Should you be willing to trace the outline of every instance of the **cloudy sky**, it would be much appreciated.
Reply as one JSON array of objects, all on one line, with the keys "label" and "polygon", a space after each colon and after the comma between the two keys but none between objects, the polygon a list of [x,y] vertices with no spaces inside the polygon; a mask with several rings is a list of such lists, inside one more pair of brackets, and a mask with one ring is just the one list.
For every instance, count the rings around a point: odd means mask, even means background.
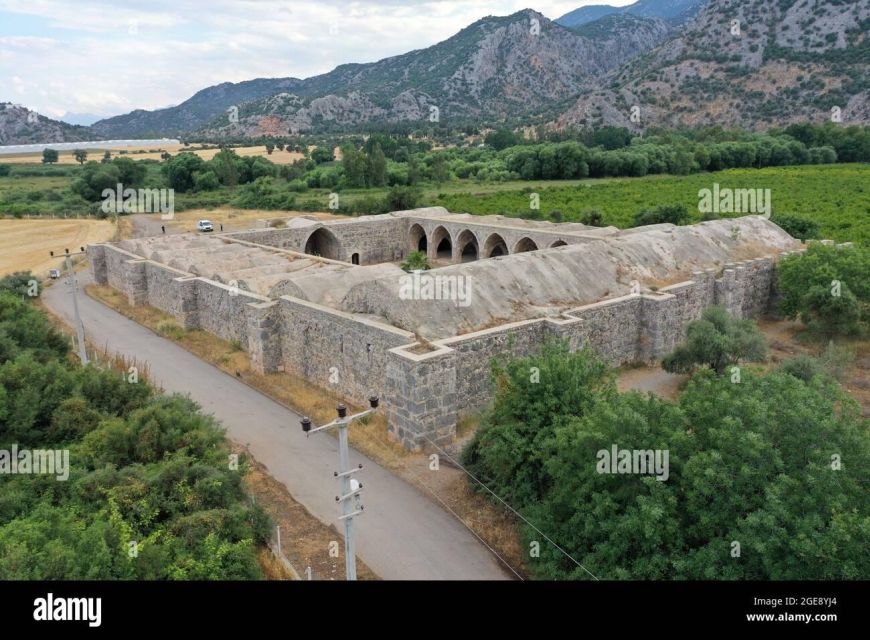
[{"label": "cloudy sky", "polygon": [[[553,20],[582,5],[605,3],[601,0],[419,0],[348,1],[344,0],[63,0],[0,0],[0,100],[22,104],[54,119],[73,114],[114,115],[138,108],[151,109],[178,104],[200,89],[225,81],[235,82],[260,77],[307,77],[328,71],[342,63],[372,61],[438,43],[479,18],[489,15],[506,15],[531,6]],[[614,5],[627,5],[632,0],[613,0]]]}]

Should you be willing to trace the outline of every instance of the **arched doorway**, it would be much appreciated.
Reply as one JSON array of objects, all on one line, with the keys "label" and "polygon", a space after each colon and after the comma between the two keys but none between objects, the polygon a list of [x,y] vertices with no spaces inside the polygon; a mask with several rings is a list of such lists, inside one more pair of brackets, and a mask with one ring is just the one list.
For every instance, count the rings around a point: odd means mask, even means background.
[{"label": "arched doorway", "polygon": [[409,247],[411,252],[418,251],[427,252],[427,237],[425,231],[422,226],[418,224],[414,224],[410,229],[409,238]]},{"label": "arched doorway", "polygon": [[448,231],[443,226],[439,226],[431,233],[431,245],[434,250],[434,258],[448,261],[452,259],[452,242]]},{"label": "arched doorway", "polygon": [[360,254],[358,253],[353,253],[351,257],[351,263],[355,265],[359,265],[360,263]]},{"label": "arched doorway", "polygon": [[566,242],[562,240],[557,240],[550,245],[551,248],[563,246],[567,246]]},{"label": "arched doorway", "polygon": [[537,245],[531,238],[525,237],[516,243],[514,248],[513,253],[518,253],[539,250]]},{"label": "arched doorway", "polygon": [[484,244],[484,257],[490,258],[508,255],[508,250],[505,240],[498,234],[493,232],[487,239]]},{"label": "arched doorway", "polygon": [[321,227],[313,232],[308,238],[305,244],[304,253],[325,258],[338,260],[340,257],[341,246],[337,238],[328,229]]},{"label": "arched doorway", "polygon": [[479,257],[479,250],[477,238],[470,230],[463,230],[460,234],[457,240],[457,247],[459,254],[459,258],[460,262],[468,262],[477,260]]}]

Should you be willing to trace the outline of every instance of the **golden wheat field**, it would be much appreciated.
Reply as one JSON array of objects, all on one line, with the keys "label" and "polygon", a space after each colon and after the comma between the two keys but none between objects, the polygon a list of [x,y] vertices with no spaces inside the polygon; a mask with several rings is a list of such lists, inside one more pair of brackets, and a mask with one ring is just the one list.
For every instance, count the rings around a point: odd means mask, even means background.
[{"label": "golden wheat field", "polygon": [[[167,152],[174,155],[182,151],[188,150],[181,144],[171,144],[158,147],[137,148],[133,147],[125,147],[126,154],[121,154],[119,149],[109,149],[112,157],[125,156],[137,160],[160,160],[163,152]],[[277,164],[289,164],[304,157],[302,153],[275,149],[272,154],[268,154],[263,144],[256,146],[236,147],[232,149],[240,156],[260,156],[265,157]],[[34,153],[0,155],[0,163],[16,164],[41,163],[42,151]],[[72,150],[59,150],[58,164],[77,164]],[[210,160],[218,153],[220,149],[191,150],[205,160]],[[105,149],[88,148],[88,160],[100,160],[104,156]]]},{"label": "golden wheat field", "polygon": [[60,266],[64,261],[60,258],[51,258],[48,252],[53,251],[62,253],[65,247],[74,251],[87,244],[107,241],[114,235],[115,227],[112,222],[104,220],[76,219],[15,220],[17,219],[0,220],[0,276],[17,271],[31,271],[38,277],[47,277],[47,271],[51,268]]}]

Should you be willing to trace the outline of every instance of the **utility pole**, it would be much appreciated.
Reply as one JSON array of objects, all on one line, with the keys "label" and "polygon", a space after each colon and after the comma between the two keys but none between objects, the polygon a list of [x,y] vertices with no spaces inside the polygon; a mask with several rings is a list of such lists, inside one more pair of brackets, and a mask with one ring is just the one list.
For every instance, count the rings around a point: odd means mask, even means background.
[{"label": "utility pole", "polygon": [[[65,247],[65,264],[69,279],[69,283],[71,287],[74,311],[79,355],[82,365],[88,364],[85,342],[84,329],[78,306],[77,295],[77,284],[72,264],[72,257],[78,255],[82,255],[86,253],[84,247],[81,247],[79,252],[70,253],[69,249]],[[55,257],[54,251],[50,251],[50,256]]]},{"label": "utility pole", "polygon": [[344,521],[345,531],[346,580],[351,581],[357,580],[353,519],[364,512],[359,495],[364,486],[351,476],[363,469],[361,464],[356,468],[350,469],[349,462],[348,427],[353,422],[370,415],[378,408],[379,398],[373,394],[369,399],[370,409],[347,417],[347,407],[343,403],[337,406],[337,419],[325,425],[312,429],[312,422],[306,415],[301,421],[302,428],[306,435],[334,428],[339,429],[339,470],[333,474],[341,482],[340,495],[334,499],[341,505],[341,514],[338,519]]}]

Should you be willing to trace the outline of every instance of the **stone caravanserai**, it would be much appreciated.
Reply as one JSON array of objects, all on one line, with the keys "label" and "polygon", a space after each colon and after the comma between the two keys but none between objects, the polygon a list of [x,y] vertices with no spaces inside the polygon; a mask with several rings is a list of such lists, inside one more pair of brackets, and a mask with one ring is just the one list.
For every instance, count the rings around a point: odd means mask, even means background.
[{"label": "stone caravanserai", "polygon": [[[438,207],[336,220],[294,217],[284,227],[205,235],[190,233],[142,238],[87,247],[94,280],[124,292],[132,305],[151,305],[171,315],[186,329],[199,328],[243,346],[258,372],[288,372],[362,403],[374,392],[384,400],[390,432],[411,449],[452,440],[458,418],[485,406],[492,396],[489,372],[493,359],[533,354],[549,339],[565,339],[573,350],[588,344],[613,365],[654,361],[669,352],[684,336],[686,325],[715,303],[739,317],[751,317],[767,311],[775,297],[775,266],[778,256],[801,249],[801,244],[763,216],[749,216],[682,226],[662,224],[624,230],[494,216],[456,215]],[[413,251],[425,251],[433,269],[409,274],[398,266]]]}]

